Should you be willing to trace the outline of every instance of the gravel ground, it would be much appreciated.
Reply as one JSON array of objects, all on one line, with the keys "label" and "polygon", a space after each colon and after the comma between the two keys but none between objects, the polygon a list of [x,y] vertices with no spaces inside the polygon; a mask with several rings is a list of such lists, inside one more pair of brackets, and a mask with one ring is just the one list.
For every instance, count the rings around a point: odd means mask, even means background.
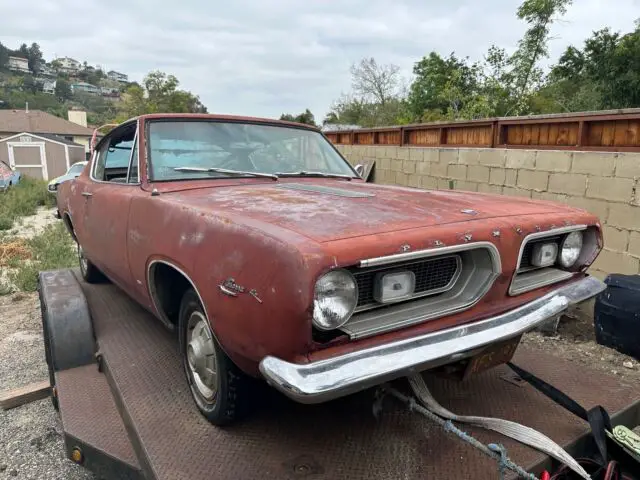
[{"label": "gravel ground", "polygon": [[[88,480],[94,478],[90,473],[66,459],[63,442],[62,429],[58,416],[48,398],[6,411],[0,410],[0,479],[41,480]],[[39,305],[37,294],[32,293],[26,294],[18,293],[0,298],[0,389],[11,389],[48,378],[43,346]]]}]

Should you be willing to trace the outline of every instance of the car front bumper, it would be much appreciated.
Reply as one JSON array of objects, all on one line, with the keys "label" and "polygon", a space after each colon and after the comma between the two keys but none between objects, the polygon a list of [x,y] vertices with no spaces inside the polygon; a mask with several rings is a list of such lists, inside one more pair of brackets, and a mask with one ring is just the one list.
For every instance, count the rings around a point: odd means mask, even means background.
[{"label": "car front bumper", "polygon": [[272,356],[265,357],[260,363],[260,370],[267,382],[295,401],[308,404],[319,403],[350,394],[397,378],[469,357],[480,349],[494,343],[511,339],[564,312],[569,306],[591,298],[604,290],[607,285],[593,277],[587,277],[558,288],[540,298],[503,314],[480,321],[356,351],[330,358],[305,364],[294,364]]}]

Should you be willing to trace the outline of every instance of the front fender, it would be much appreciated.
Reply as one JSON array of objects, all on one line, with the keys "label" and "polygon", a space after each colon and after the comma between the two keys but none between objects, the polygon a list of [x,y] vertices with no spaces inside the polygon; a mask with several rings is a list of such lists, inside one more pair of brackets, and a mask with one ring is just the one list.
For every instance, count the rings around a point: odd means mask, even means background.
[{"label": "front fender", "polygon": [[201,294],[206,305],[213,331],[226,352],[241,368],[254,370],[262,358],[275,352],[282,357],[291,359],[304,357],[311,343],[311,312],[313,300],[313,285],[320,272],[330,267],[332,261],[316,243],[295,233],[263,223],[257,224],[245,219],[241,222],[221,218],[212,220],[198,251],[195,275],[201,288]]}]

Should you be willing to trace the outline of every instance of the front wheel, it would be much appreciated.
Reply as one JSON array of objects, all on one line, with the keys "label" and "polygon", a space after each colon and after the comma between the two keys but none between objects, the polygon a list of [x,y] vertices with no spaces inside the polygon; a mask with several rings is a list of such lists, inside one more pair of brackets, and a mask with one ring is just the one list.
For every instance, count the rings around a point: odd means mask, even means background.
[{"label": "front wheel", "polygon": [[210,326],[198,297],[193,290],[188,290],[183,296],[179,314],[180,342],[182,361],[193,398],[200,412],[214,425],[225,425],[231,423],[246,413],[250,395],[248,391],[250,379],[238,369],[224,352],[213,335]]}]

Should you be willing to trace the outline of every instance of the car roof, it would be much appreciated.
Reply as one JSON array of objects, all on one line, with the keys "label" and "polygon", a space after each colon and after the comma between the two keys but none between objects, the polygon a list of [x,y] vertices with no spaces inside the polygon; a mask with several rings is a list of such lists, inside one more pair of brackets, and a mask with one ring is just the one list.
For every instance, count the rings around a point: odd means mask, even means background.
[{"label": "car roof", "polygon": [[[256,123],[273,125],[290,126],[320,132],[322,131],[318,128],[311,125],[295,122],[258,117],[215,114],[196,114],[174,113],[154,113],[152,114],[145,114],[135,118],[143,120],[181,119],[192,120],[201,120],[224,121],[243,123]],[[133,118],[121,123],[124,124],[130,122]]]}]

